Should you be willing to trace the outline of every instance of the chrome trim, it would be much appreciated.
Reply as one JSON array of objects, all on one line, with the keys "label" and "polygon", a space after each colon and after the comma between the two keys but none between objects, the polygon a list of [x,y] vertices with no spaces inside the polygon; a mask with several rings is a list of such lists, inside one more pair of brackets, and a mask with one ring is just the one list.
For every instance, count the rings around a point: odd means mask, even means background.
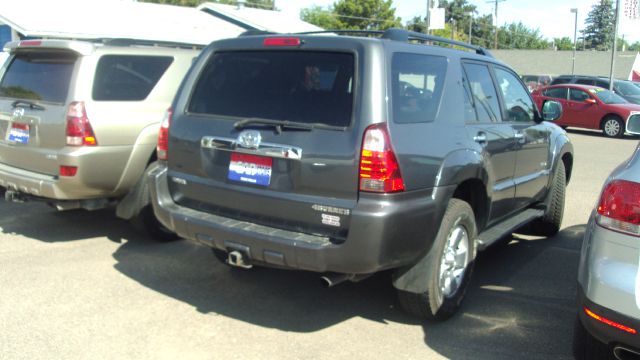
[{"label": "chrome trim", "polygon": [[204,136],[201,140],[201,147],[203,148],[251,154],[296,160],[300,160],[302,156],[302,148],[286,145],[270,143],[261,143],[257,149],[250,149],[241,147],[238,143],[236,139],[210,136]]}]

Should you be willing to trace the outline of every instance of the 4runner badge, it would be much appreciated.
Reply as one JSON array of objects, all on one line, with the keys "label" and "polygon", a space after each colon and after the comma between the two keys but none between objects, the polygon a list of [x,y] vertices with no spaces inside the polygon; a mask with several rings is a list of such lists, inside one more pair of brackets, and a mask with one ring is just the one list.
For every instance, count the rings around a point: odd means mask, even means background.
[{"label": "4runner badge", "polygon": [[253,130],[247,130],[241,132],[237,138],[236,143],[240,146],[245,148],[254,149],[258,149],[260,145],[261,141],[261,135],[259,131]]}]

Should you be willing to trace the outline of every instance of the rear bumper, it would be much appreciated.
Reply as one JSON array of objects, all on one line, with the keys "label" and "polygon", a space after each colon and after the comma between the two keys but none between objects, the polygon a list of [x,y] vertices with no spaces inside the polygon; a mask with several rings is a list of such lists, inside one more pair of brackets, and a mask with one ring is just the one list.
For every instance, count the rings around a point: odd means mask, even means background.
[{"label": "rear bumper", "polygon": [[413,263],[428,251],[437,232],[448,199],[453,193],[454,187],[445,187],[427,191],[396,194],[383,198],[361,196],[352,214],[348,237],[342,244],[333,243],[330,238],[279,229],[224,217],[180,206],[173,201],[168,189],[166,164],[159,163],[147,173],[155,215],[166,227],[183,237],[211,247],[223,250],[239,250],[249,257],[252,263],[319,272],[332,272],[354,274],[367,274]]},{"label": "rear bumper", "polygon": [[50,161],[54,162],[56,167],[62,165],[75,166],[79,169],[74,177],[65,177],[40,173],[23,169],[0,162],[0,186],[32,196],[60,200],[72,200],[114,197],[120,195],[115,190],[121,179],[131,152],[132,146],[115,146],[111,147],[85,147],[74,149],[64,153],[56,153]]},{"label": "rear bumper", "polygon": [[[640,300],[637,293],[637,282],[640,258],[638,238],[609,230],[596,225],[593,213],[586,227],[582,247],[578,277],[578,288],[577,303],[581,321],[587,330],[595,337],[603,343],[615,345],[622,344],[640,350]],[[635,329],[638,333],[632,334],[603,323],[592,318],[585,313],[585,307],[596,314],[619,324]]]}]

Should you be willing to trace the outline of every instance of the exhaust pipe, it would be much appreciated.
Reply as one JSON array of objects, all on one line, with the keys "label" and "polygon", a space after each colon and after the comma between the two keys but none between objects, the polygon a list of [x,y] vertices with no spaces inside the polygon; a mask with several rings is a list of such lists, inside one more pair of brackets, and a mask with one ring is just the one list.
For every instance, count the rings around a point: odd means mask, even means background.
[{"label": "exhaust pipe", "polygon": [[627,360],[640,359],[640,352],[637,350],[629,349],[629,348],[618,345],[619,346],[615,346],[613,352],[616,358],[620,360]]},{"label": "exhaust pipe", "polygon": [[355,279],[356,275],[354,274],[332,273],[328,273],[320,277],[321,281],[321,282],[325,287],[329,288],[346,281]]},{"label": "exhaust pipe", "polygon": [[250,269],[254,266],[247,261],[245,255],[244,257],[243,253],[237,250],[232,251],[228,253],[227,263],[232,266],[246,269]]}]

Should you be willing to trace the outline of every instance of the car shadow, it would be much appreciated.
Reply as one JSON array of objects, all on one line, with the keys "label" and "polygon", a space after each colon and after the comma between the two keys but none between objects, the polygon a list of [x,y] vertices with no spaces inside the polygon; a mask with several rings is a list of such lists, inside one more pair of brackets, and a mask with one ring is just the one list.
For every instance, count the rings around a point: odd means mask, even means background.
[{"label": "car shadow", "polygon": [[42,202],[11,203],[0,200],[0,231],[4,234],[18,235],[45,242],[62,242],[84,240],[99,237],[106,237],[110,240],[119,243],[126,239],[138,238],[146,240],[146,236],[134,229],[130,222],[117,218],[113,209],[105,209],[93,211],[79,210],[58,211]]},{"label": "car shadow", "polygon": [[208,248],[186,241],[180,241],[160,245],[149,242],[127,241],[113,255],[117,262],[114,268],[145,286],[190,305],[202,313],[213,313],[263,327],[296,332],[314,332],[355,317],[360,317],[381,323],[396,322],[423,327],[425,344],[448,358],[537,358],[561,358],[569,356],[578,260],[584,225],[570,227],[549,239],[517,237],[511,243],[487,250],[479,256],[473,280],[460,313],[443,323],[423,322],[412,318],[400,310],[388,273],[382,273],[357,283],[346,283],[327,289],[321,286],[318,274],[297,271],[257,268],[248,271],[230,268],[216,260]]}]

